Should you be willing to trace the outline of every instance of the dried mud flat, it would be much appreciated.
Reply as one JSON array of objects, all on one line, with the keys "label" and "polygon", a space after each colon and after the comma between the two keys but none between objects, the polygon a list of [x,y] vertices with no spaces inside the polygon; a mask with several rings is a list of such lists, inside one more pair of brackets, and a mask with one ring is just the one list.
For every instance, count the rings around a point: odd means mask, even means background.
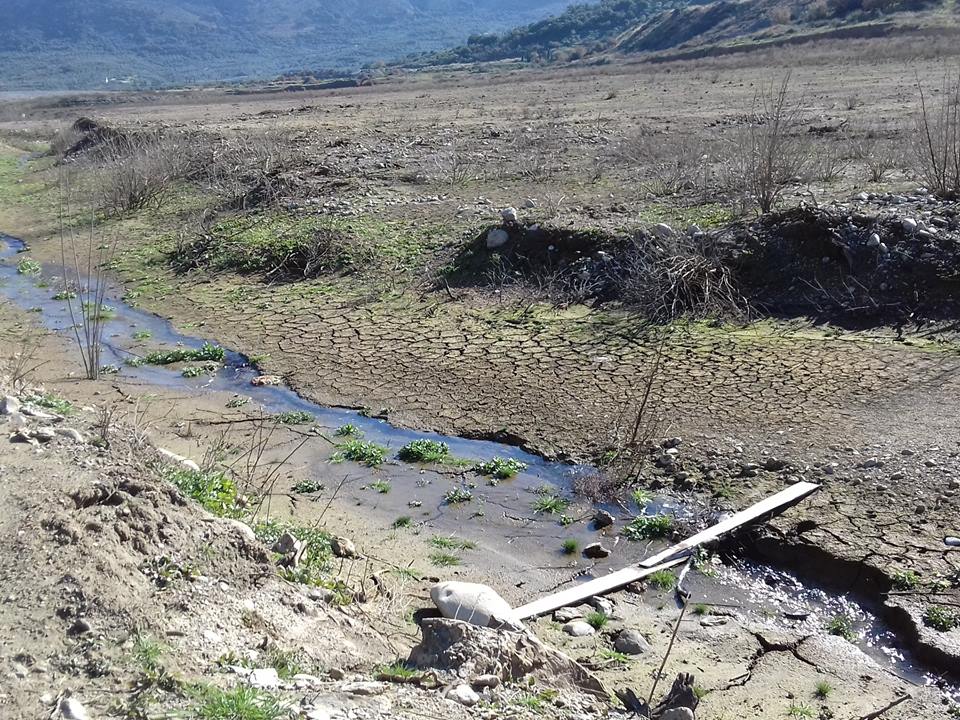
[{"label": "dried mud flat", "polygon": [[[608,447],[622,407],[646,381],[663,332],[641,324],[623,308],[557,306],[479,287],[430,287],[411,268],[454,260],[458,249],[499,221],[499,208],[518,206],[524,222],[611,228],[657,222],[702,222],[719,208],[681,195],[651,201],[617,147],[640,131],[658,140],[713,132],[743,115],[758,87],[785,66],[673,66],[655,70],[633,66],[472,78],[427,78],[352,91],[278,98],[211,95],[96,107],[97,118],[122,126],[143,120],[210,132],[292,131],[309,168],[296,176],[288,207],[364,229],[373,226],[411,237],[428,249],[344,278],[273,284],[228,273],[177,273],[163,263],[159,249],[188,219],[186,213],[148,215],[123,225],[118,278],[143,307],[255,357],[304,396],[328,405],[385,409],[395,424],[463,436],[501,438],[559,459],[595,458]],[[677,460],[644,473],[649,488],[711,498],[720,509],[741,507],[799,477],[824,483],[823,492],[738,549],[844,592],[853,590],[889,606],[885,613],[937,668],[957,670],[957,630],[936,634],[920,619],[926,603],[956,601],[956,593],[888,595],[897,573],[915,572],[924,582],[957,576],[957,559],[942,538],[957,534],[960,432],[956,424],[960,362],[951,329],[940,326],[910,330],[902,343],[890,327],[840,332],[797,321],[769,321],[738,326],[697,323],[674,327],[663,347],[655,400],[661,435],[683,437]],[[937,78],[939,63],[890,60],[851,67],[839,49],[831,48],[795,68],[794,84],[804,90],[818,125],[867,123],[896,144],[907,131],[916,75]],[[711,717],[736,715],[759,681],[762,695],[794,673],[818,673],[819,639],[745,639],[739,627],[729,639],[747,673],[718,672],[712,691],[735,676],[747,678],[717,694]],[[48,209],[17,200],[4,214],[4,230],[30,239],[32,256],[47,264],[59,261]],[[819,201],[848,202],[866,183],[850,169],[839,179],[810,189]],[[77,109],[38,108],[26,123],[3,123],[6,129],[48,127],[78,115]],[[916,717],[943,711],[925,694],[924,702],[895,707],[883,717]],[[880,691],[860,688],[863,704],[848,709],[857,718],[883,705]],[[908,194],[917,182],[895,172],[881,189]],[[474,177],[466,182],[449,181],[459,157]],[[722,657],[716,631],[705,629],[709,657]],[[775,717],[786,711],[761,705],[752,716]]]}]

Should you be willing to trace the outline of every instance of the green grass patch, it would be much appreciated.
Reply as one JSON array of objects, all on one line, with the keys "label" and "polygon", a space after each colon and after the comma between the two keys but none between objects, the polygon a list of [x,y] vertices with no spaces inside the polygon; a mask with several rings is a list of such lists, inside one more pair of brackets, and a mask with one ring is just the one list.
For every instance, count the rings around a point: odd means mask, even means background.
[{"label": "green grass patch", "polygon": [[398,453],[398,458],[404,462],[417,463],[433,463],[438,464],[447,462],[450,458],[449,446],[445,442],[426,439],[419,439],[409,443],[401,448]]},{"label": "green grass patch", "polygon": [[457,487],[446,492],[443,497],[445,503],[450,504],[460,504],[468,502],[473,499],[473,494],[469,489],[462,487]]},{"label": "green grass patch", "polygon": [[196,704],[190,714],[197,720],[279,720],[289,716],[289,711],[274,694],[243,685],[227,690],[210,685],[194,690]]},{"label": "green grass patch", "polygon": [[429,559],[432,564],[438,567],[452,567],[461,565],[462,561],[460,557],[453,553],[442,551],[437,551],[429,554]]},{"label": "green grass patch", "polygon": [[644,515],[637,517],[622,529],[621,534],[629,540],[639,541],[640,540],[661,538],[667,536],[673,528],[673,518],[668,515],[659,514],[650,516]]},{"label": "green grass patch", "polygon": [[23,259],[18,263],[17,268],[18,274],[24,275],[32,277],[36,277],[40,275],[42,270],[42,267],[40,263],[31,259]]},{"label": "green grass patch", "polygon": [[286,580],[312,586],[325,587],[340,593],[344,588],[330,578],[332,563],[331,536],[325,531],[288,522],[270,520],[257,523],[253,528],[258,539],[269,547],[273,546],[281,535],[288,532],[307,545],[297,569],[280,568],[279,572]]},{"label": "green grass patch", "polygon": [[339,463],[347,460],[360,463],[369,467],[377,467],[385,462],[387,454],[387,448],[376,443],[355,439],[350,439],[338,446],[338,450],[332,457],[333,462]]},{"label": "green grass patch", "polygon": [[808,705],[801,703],[791,703],[787,710],[787,715],[792,718],[804,719],[805,718],[814,718],[816,715],[815,711]]},{"label": "green grass patch", "polygon": [[197,502],[212,514],[222,517],[239,518],[245,514],[245,510],[239,506],[239,492],[234,481],[221,472],[211,471],[197,471],[185,469],[175,469],[167,468],[163,475],[166,480],[177,487],[183,494]]},{"label": "green grass patch", "polygon": [[608,648],[603,648],[598,652],[601,659],[608,661],[616,665],[628,665],[631,661],[631,657],[624,653]]},{"label": "green grass patch", "polygon": [[392,488],[391,483],[383,479],[379,479],[370,484],[370,487],[376,491],[381,494],[385,494],[389,493]]},{"label": "green grass patch", "polygon": [[827,624],[826,628],[829,634],[841,637],[847,641],[852,642],[856,640],[857,636],[852,620],[848,617],[844,615],[839,615],[830,619]]},{"label": "green grass patch", "polygon": [[669,570],[660,570],[653,573],[647,577],[647,582],[653,587],[663,590],[672,590],[676,585],[677,579],[673,572]]},{"label": "green grass patch", "polygon": [[168,351],[157,351],[149,353],[140,362],[144,364],[162,366],[182,362],[208,361],[223,362],[226,353],[223,348],[210,343],[205,343],[199,348],[179,348]]},{"label": "green grass patch", "polygon": [[817,698],[823,700],[827,699],[833,691],[832,685],[827,680],[822,680],[816,683],[814,693]]},{"label": "green grass patch", "polygon": [[300,425],[312,423],[315,419],[313,415],[307,412],[301,411],[289,411],[276,414],[273,419],[280,424],[287,425]]},{"label": "green grass patch", "polygon": [[392,529],[403,529],[411,527],[413,523],[411,516],[399,516],[392,524]]},{"label": "green grass patch", "polygon": [[321,481],[314,479],[305,479],[297,482],[292,488],[295,493],[302,494],[311,494],[323,490],[323,485]]},{"label": "green grass patch", "polygon": [[138,341],[142,341],[147,340],[152,338],[152,331],[144,329],[142,330],[138,330],[132,333],[132,339]]},{"label": "green grass patch", "polygon": [[541,495],[532,505],[534,511],[537,513],[556,515],[562,514],[570,505],[570,500],[557,495]]},{"label": "green grass patch", "polygon": [[25,402],[36,407],[50,410],[61,415],[69,415],[75,412],[75,408],[71,402],[64,398],[54,393],[46,393],[29,395],[24,398]]},{"label": "green grass patch", "polygon": [[346,424],[336,428],[335,435],[339,437],[351,437],[358,438],[362,436],[362,433],[356,425],[350,424]]},{"label": "green grass patch", "polygon": [[505,458],[497,456],[488,461],[480,462],[473,466],[473,471],[481,475],[490,476],[499,480],[509,479],[513,477],[527,469],[527,464],[512,458]]},{"label": "green grass patch", "polygon": [[960,626],[960,615],[942,606],[936,605],[932,605],[926,608],[923,617],[924,624],[940,632],[948,632]]},{"label": "green grass patch", "polygon": [[472,550],[476,548],[476,543],[452,536],[443,536],[435,535],[430,539],[430,544],[436,548],[443,550]]},{"label": "green grass patch", "polygon": [[565,555],[571,555],[576,554],[579,548],[579,544],[577,540],[570,538],[564,540],[561,544],[561,552]]},{"label": "green grass patch", "polygon": [[52,299],[56,301],[67,301],[72,300],[77,298],[77,293],[70,291],[66,290],[62,290],[53,295]]},{"label": "green grass patch", "polygon": [[642,512],[652,501],[653,497],[651,493],[644,489],[639,488],[632,491],[632,497],[633,501]]},{"label": "green grass patch", "polygon": [[380,666],[375,672],[375,679],[382,681],[404,683],[410,683],[421,677],[422,673],[417,669],[405,661],[398,660],[393,663]]},{"label": "green grass patch", "polygon": [[609,621],[609,616],[605,613],[601,611],[594,611],[587,614],[584,619],[591,627],[598,631],[605,627]]},{"label": "green grass patch", "polygon": [[915,571],[909,570],[901,570],[893,573],[892,579],[893,589],[901,591],[909,591],[918,589],[921,586],[920,577]]}]

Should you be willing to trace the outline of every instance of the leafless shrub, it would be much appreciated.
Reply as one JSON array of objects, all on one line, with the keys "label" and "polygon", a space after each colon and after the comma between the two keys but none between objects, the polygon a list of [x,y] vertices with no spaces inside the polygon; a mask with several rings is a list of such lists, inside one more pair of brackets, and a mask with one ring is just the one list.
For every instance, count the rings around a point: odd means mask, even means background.
[{"label": "leafless shrub", "polygon": [[471,179],[475,177],[477,168],[476,164],[469,154],[455,142],[447,145],[439,152],[435,153],[429,160],[431,167],[427,173],[440,182],[447,185],[462,185]]},{"label": "leafless shrub", "polygon": [[104,302],[107,290],[107,266],[112,261],[116,247],[116,238],[108,241],[99,235],[92,207],[86,231],[82,233],[73,225],[65,222],[69,213],[71,190],[69,176],[62,168],[59,178],[59,236],[62,266],[64,271],[63,294],[66,299],[71,321],[71,325],[84,367],[86,378],[93,380],[99,379],[101,369],[101,354],[105,324],[109,318],[109,311]]},{"label": "leafless shrub", "polygon": [[804,128],[802,103],[791,101],[789,90],[789,73],[779,85],[772,84],[758,92],[754,100],[753,119],[737,133],[729,160],[731,189],[755,203],[761,213],[768,213],[776,206],[785,188],[802,173],[808,161],[810,140]]},{"label": "leafless shrub", "polygon": [[30,385],[33,375],[46,361],[39,359],[40,344],[38,339],[30,334],[14,338],[4,338],[4,346],[11,349],[10,354],[5,353],[0,359],[0,387],[9,388],[16,394],[22,393],[24,389]]},{"label": "leafless shrub", "polygon": [[616,295],[648,319],[667,322],[683,316],[699,317],[718,316],[740,316],[747,313],[747,302],[737,289],[730,269],[722,260],[719,250],[709,236],[697,237],[676,234],[662,241],[643,235],[636,235],[614,263],[612,272]]},{"label": "leafless shrub", "polygon": [[693,191],[701,194],[705,192],[710,179],[709,157],[702,138],[690,136],[669,137],[665,138],[644,133],[639,133],[621,142],[617,151],[621,161],[633,168],[640,177],[643,186],[651,195],[664,196]]},{"label": "leafless shrub", "polygon": [[811,154],[808,171],[810,177],[822,182],[832,182],[840,177],[849,164],[849,160],[833,143],[825,142],[817,145]]},{"label": "leafless shrub", "polygon": [[231,207],[243,210],[255,206],[275,206],[290,187],[288,173],[296,164],[295,146],[289,137],[278,131],[264,131],[252,133],[245,133],[206,143],[201,152],[193,152],[196,169],[194,177],[208,189],[225,198]]},{"label": "leafless shrub", "polygon": [[917,82],[920,106],[916,121],[916,132],[914,136],[914,149],[919,172],[929,187],[942,197],[956,197],[960,190],[960,76],[951,80],[945,79],[939,102],[928,102],[921,83]]},{"label": "leafless shrub", "polygon": [[83,135],[72,123],[70,126],[60,129],[53,137],[50,142],[50,152],[56,158],[61,159],[65,156],[68,150],[73,147],[79,142]]},{"label": "leafless shrub", "polygon": [[869,128],[861,132],[851,135],[849,155],[860,161],[866,168],[869,181],[874,182],[882,182],[890,172],[903,162],[903,151],[898,143],[883,137],[878,130]]}]

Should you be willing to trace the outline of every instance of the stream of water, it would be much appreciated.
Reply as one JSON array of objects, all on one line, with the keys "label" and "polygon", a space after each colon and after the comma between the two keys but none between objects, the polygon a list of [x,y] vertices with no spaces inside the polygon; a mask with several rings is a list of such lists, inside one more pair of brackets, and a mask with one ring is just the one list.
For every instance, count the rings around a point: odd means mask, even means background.
[{"label": "stream of water", "polygon": [[[167,320],[124,303],[118,293],[107,293],[108,319],[105,325],[101,363],[117,368],[122,375],[156,387],[184,390],[194,393],[221,392],[247,397],[270,413],[301,411],[311,414],[319,425],[330,430],[349,423],[361,429],[365,438],[395,450],[413,440],[425,438],[446,442],[454,456],[474,461],[488,460],[496,456],[514,458],[528,465],[526,470],[508,483],[476,489],[486,507],[498,509],[511,522],[491,523],[487,532],[512,533],[513,552],[531,566],[539,562],[558,562],[557,552],[562,538],[576,537],[582,544],[600,539],[587,522],[564,528],[531,514],[529,499],[544,483],[567,495],[577,474],[591,472],[592,468],[549,461],[514,446],[400,428],[354,410],[326,407],[307,401],[283,386],[255,386],[250,383],[259,374],[244,355],[227,349],[224,365],[212,375],[190,379],[169,368],[148,365],[130,366],[126,361],[140,356],[145,348],[133,338],[135,332],[150,332],[150,348],[197,348],[209,340],[178,333]],[[874,659],[912,682],[927,684],[937,680],[914,663],[895,637],[870,611],[851,596],[833,594],[801,582],[791,574],[743,562],[732,565],[718,565],[711,577],[693,574],[689,588],[695,596],[736,607],[761,622],[809,633],[821,632],[830,617],[848,616],[859,635],[859,646]],[[53,299],[62,288],[62,278],[18,272],[17,256],[26,248],[20,240],[0,234],[0,294],[26,312],[36,312],[38,321],[51,330],[69,336],[73,323],[67,301]],[[438,518],[444,513],[443,491],[451,481],[431,482],[423,470],[412,466],[397,470],[415,478],[415,488],[425,507],[434,508]],[[641,543],[615,542],[615,555],[586,572],[583,579],[604,574],[611,568],[640,560],[650,550]],[[687,505],[674,498],[658,498],[646,511],[692,517],[703,508]],[[407,509],[408,496],[397,493],[378,497],[376,511],[385,517],[395,517]],[[368,480],[376,471],[352,465],[346,472],[355,479]],[[462,515],[451,522],[463,523]]]}]

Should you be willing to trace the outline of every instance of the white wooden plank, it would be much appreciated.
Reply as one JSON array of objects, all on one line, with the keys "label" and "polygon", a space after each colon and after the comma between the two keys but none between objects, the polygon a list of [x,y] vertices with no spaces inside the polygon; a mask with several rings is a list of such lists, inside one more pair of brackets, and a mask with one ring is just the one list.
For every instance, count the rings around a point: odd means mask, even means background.
[{"label": "white wooden plank", "polygon": [[782,491],[698,533],[635,565],[624,568],[608,575],[544,597],[515,609],[514,614],[518,621],[547,613],[564,606],[577,604],[592,596],[604,594],[646,577],[659,570],[671,567],[684,561],[694,549],[765,515],[781,511],[799,502],[820,488],[818,484],[806,482],[798,482]]},{"label": "white wooden plank", "polygon": [[587,598],[605,593],[644,578],[659,570],[677,565],[684,561],[686,557],[680,557],[655,567],[649,568],[642,568],[634,565],[542,598],[515,609],[514,614],[517,620],[521,620],[547,613],[559,608],[581,602]]},{"label": "white wooden plank", "polygon": [[735,513],[728,518],[639,563],[640,567],[652,567],[661,564],[679,554],[685,554],[697,547],[770,513],[781,511],[802,500],[820,488],[819,484],[804,482],[798,482],[785,489],[742,511]]}]

